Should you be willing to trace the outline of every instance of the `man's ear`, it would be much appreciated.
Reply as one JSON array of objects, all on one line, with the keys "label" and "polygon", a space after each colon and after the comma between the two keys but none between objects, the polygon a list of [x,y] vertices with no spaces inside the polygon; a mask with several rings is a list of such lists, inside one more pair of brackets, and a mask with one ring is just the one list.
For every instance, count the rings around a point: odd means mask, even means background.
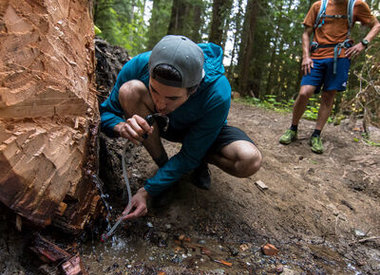
[{"label": "man's ear", "polygon": [[191,91],[189,88],[188,91],[188,96],[190,96],[194,94],[197,90],[199,87],[199,85],[198,85],[194,87],[191,87]]}]

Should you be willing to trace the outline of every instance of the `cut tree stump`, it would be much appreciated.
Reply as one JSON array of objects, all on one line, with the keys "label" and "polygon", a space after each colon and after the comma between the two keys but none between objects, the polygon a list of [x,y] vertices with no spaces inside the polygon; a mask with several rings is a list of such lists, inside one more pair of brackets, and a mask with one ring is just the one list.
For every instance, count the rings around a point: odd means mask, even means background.
[{"label": "cut tree stump", "polygon": [[0,185],[0,201],[21,216],[40,226],[52,224],[66,231],[73,233],[79,232],[102,212],[103,207],[93,178],[97,171],[99,113],[95,85],[95,75],[94,34],[91,7],[91,1],[47,1],[8,0],[0,2]]}]

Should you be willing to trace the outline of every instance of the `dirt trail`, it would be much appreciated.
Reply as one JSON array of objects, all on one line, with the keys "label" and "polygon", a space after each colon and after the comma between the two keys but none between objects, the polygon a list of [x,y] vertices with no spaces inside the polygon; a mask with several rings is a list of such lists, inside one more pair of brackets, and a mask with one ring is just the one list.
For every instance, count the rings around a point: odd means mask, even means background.
[{"label": "dirt trail", "polygon": [[[226,274],[278,274],[280,270],[284,274],[380,274],[380,239],[371,239],[365,242],[361,239],[380,236],[380,148],[353,141],[359,134],[343,126],[326,125],[322,136],[326,152],[320,156],[312,153],[307,143],[315,122],[302,120],[299,129],[299,140],[288,146],[279,145],[278,139],[289,124],[292,116],[233,102],[228,123],[246,131],[258,145],[264,156],[263,166],[257,174],[247,179],[234,178],[211,165],[212,187],[208,192],[190,185],[189,176],[185,176],[171,192],[175,195],[170,204],[162,208],[151,208],[147,216],[139,220],[126,223],[116,234],[113,241],[102,245],[96,236],[82,244],[80,252],[84,262],[91,274],[159,274]],[[134,148],[136,155],[129,167],[132,187],[135,191],[157,169],[143,148]],[[259,248],[267,242],[272,243],[280,250],[276,256],[264,256]],[[170,156],[181,148],[178,144],[164,143]],[[263,181],[269,188],[263,191],[254,184],[258,180]],[[119,214],[123,207],[114,202],[114,208]],[[233,266],[224,265],[212,260],[225,260]]]},{"label": "dirt trail", "polygon": [[[120,232],[115,243],[105,248],[110,256],[117,246],[121,253],[128,246],[129,256],[118,255],[112,260],[104,256],[95,269],[112,273],[123,269],[125,265],[127,271],[148,274],[161,271],[171,274],[259,274],[275,272],[276,267],[284,269],[283,274],[300,274],[304,272],[315,274],[376,274],[380,269],[380,238],[361,243],[358,239],[380,236],[380,177],[380,149],[353,140],[361,134],[349,131],[343,126],[327,125],[323,133],[323,138],[326,151],[322,156],[312,153],[308,144],[308,139],[314,126],[314,122],[302,120],[299,132],[299,140],[288,146],[279,145],[278,139],[289,124],[291,114],[283,114],[233,102],[228,123],[246,131],[258,145],[264,156],[263,166],[257,174],[247,179],[234,178],[211,165],[212,187],[208,192],[191,186],[188,175],[171,191],[176,196],[168,206],[160,209],[151,208],[148,216],[139,221],[129,223],[125,231]],[[132,180],[139,185],[157,169],[143,148],[132,169]],[[232,268],[214,262],[198,250],[199,246],[210,249],[215,256],[232,263]],[[263,256],[259,247],[267,242],[274,244],[281,251],[274,257]],[[171,156],[181,148],[178,144],[166,143],[165,147]],[[262,192],[254,185],[257,180],[263,181],[269,188]],[[87,260],[98,259],[100,246],[95,246],[97,252],[89,253]],[[189,239],[189,244],[174,240],[182,235]],[[119,247],[115,244],[126,238],[125,247]],[[114,262],[118,262],[117,268],[112,268]]]}]

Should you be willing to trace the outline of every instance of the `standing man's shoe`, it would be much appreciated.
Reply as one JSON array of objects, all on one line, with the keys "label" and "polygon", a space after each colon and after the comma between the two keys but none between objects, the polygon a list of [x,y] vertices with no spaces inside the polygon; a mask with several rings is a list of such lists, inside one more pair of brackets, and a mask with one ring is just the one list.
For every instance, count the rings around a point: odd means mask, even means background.
[{"label": "standing man's shoe", "polygon": [[210,189],[211,182],[210,171],[206,162],[202,162],[200,166],[193,171],[192,178],[192,184],[196,186],[201,189],[208,190]]},{"label": "standing man's shoe", "polygon": [[297,138],[297,132],[293,130],[289,129],[280,137],[279,143],[280,142],[282,144],[287,145],[296,140]]},{"label": "standing man's shoe", "polygon": [[309,143],[313,152],[318,154],[322,154],[324,150],[322,142],[320,136],[312,136]]}]

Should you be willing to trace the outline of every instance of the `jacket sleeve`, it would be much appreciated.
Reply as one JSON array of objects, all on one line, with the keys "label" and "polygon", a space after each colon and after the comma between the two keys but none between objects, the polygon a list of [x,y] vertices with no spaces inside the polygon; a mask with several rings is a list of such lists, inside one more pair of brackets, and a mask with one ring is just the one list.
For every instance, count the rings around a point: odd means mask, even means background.
[{"label": "jacket sleeve", "polygon": [[223,89],[222,94],[226,96],[212,100],[205,105],[202,109],[206,111],[200,120],[191,127],[183,141],[182,147],[179,153],[173,156],[164,166],[160,168],[154,176],[146,181],[144,188],[151,196],[155,196],[159,194],[181,178],[185,174],[199,166],[207,151],[216,139],[227,119],[230,103],[231,88],[227,79],[224,76],[215,82],[213,89]]},{"label": "jacket sleeve", "polygon": [[124,117],[124,112],[120,104],[119,99],[119,90],[122,85],[129,80],[138,79],[142,71],[147,65],[143,53],[127,62],[119,73],[115,84],[109,96],[100,106],[101,126],[101,130],[105,132],[108,136],[113,137],[115,136],[113,129],[118,123],[125,121]]}]

